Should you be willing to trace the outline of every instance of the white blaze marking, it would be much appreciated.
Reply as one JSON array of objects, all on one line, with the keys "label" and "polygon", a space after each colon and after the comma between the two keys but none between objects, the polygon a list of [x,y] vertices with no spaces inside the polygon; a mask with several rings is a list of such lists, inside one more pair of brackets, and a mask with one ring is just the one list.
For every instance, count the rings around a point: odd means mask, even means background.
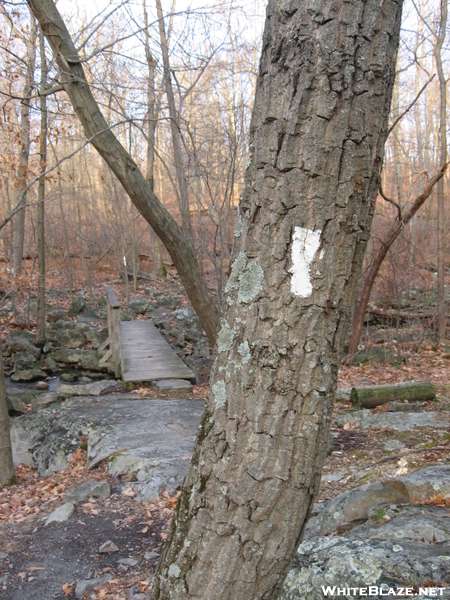
[{"label": "white blaze marking", "polygon": [[296,226],[293,233],[292,240],[292,267],[288,270],[292,274],[291,281],[291,290],[294,295],[306,298],[311,295],[313,289],[310,277],[310,268],[320,244],[321,230],[314,231],[304,228]]}]

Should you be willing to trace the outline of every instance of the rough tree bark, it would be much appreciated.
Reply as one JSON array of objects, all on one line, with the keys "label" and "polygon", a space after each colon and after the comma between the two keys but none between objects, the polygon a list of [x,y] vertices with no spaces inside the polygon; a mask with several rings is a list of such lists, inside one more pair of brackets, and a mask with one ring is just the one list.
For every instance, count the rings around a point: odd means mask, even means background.
[{"label": "rough tree bark", "polygon": [[88,138],[92,138],[92,144],[103,158],[116,176],[138,210],[152,227],[167,249],[172,259],[193,306],[199,317],[210,341],[214,344],[218,325],[219,313],[217,305],[210,294],[192,248],[181,228],[162,205],[133,160],[111,131],[106,122],[91,92],[84,73],[81,59],[78,55],[72,40],[61,18],[53,0],[28,0],[28,4],[42,28],[55,56],[60,72],[60,78]]},{"label": "rough tree bark", "polygon": [[394,78],[402,2],[398,0],[269,0],[251,129],[250,159],[236,227],[231,274],[227,284],[211,385],[194,452],[152,588],[152,599],[252,600],[277,598],[318,491],[326,449],[339,363],[375,205]]},{"label": "rough tree bark", "polygon": [[370,298],[370,296],[374,283],[382,264],[391,246],[406,226],[431,194],[434,186],[442,180],[447,168],[447,164],[444,164],[440,171],[433,177],[428,182],[423,191],[413,202],[406,213],[402,213],[400,205],[397,205],[398,215],[385,238],[381,242],[379,247],[372,260],[370,267],[366,276],[361,294],[356,310],[353,323],[353,328],[348,351],[349,357],[357,353],[363,329],[365,316]]}]

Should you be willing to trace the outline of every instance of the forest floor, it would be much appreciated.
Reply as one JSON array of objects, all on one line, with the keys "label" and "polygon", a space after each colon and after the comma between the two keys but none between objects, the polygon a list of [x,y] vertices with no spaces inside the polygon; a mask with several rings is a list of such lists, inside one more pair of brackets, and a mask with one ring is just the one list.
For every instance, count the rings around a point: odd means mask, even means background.
[{"label": "forest floor", "polygon": [[[124,481],[112,478],[104,464],[88,472],[85,466],[87,453],[80,448],[73,456],[66,470],[49,477],[41,477],[29,467],[17,466],[18,485],[0,490],[0,596],[6,600],[74,599],[77,580],[109,576],[109,581],[102,583],[85,597],[92,599],[141,600],[147,598],[152,579],[164,542],[177,498],[163,493],[153,501],[138,501],[127,490],[121,491]],[[324,500],[365,483],[387,478],[436,464],[449,463],[450,445],[448,431],[435,431],[430,427],[401,432],[384,429],[359,429],[347,422],[342,428],[332,425],[333,450],[326,460],[319,500]],[[414,380],[435,382],[438,395],[436,401],[427,403],[425,411],[441,411],[447,415],[450,408],[450,356],[430,342],[425,342],[412,352],[404,349],[402,363],[366,363],[355,366],[343,365],[339,373],[339,387],[380,384]],[[44,518],[61,503],[64,493],[91,479],[106,480],[111,484],[111,497],[77,504],[74,515],[66,522],[45,525]],[[19,308],[15,319],[3,319],[0,323],[3,337],[11,328],[26,327],[26,293],[16,294]],[[100,545],[111,539],[121,548],[118,553],[99,553]],[[400,450],[388,453],[384,449],[385,442],[394,438],[404,444]],[[349,403],[335,403],[335,417],[350,410]],[[198,397],[204,397],[208,390],[208,385],[197,389]],[[387,406],[381,406],[371,412],[386,412]],[[119,283],[115,291],[120,299],[122,290]],[[70,304],[70,295],[58,301]],[[325,477],[340,474],[338,481]]]}]

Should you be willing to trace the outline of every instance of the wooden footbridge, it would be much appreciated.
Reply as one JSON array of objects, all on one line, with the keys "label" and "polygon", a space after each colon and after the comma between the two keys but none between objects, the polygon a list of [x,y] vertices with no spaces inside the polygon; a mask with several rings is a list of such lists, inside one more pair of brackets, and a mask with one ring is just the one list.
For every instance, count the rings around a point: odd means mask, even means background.
[{"label": "wooden footbridge", "polygon": [[100,366],[106,366],[117,378],[121,376],[124,382],[144,382],[165,379],[184,379],[195,383],[195,375],[183,362],[164,339],[150,320],[120,321],[120,306],[110,286],[105,286],[107,299],[108,331],[108,339],[99,351],[104,351],[109,345],[109,349],[100,361]]}]

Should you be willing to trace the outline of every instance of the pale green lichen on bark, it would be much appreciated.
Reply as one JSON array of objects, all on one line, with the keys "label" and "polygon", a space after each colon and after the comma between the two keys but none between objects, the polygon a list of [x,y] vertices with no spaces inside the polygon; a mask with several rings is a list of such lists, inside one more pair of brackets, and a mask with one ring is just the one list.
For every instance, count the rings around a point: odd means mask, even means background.
[{"label": "pale green lichen on bark", "polygon": [[[241,304],[249,304],[262,289],[262,283],[264,278],[264,274],[263,270],[256,259],[247,262],[247,256],[241,251],[233,264],[230,276],[224,291],[228,293],[238,290],[237,302]],[[233,299],[229,295],[226,302],[230,305],[233,305]]]},{"label": "pale green lichen on bark", "polygon": [[234,236],[238,238],[239,237],[240,237],[243,232],[243,220],[238,207],[234,232]]},{"label": "pale green lichen on bark", "polygon": [[225,292],[228,293],[239,289],[240,279],[245,269],[247,262],[246,254],[241,251],[233,263],[229,277],[225,288]]},{"label": "pale green lichen on bark", "polygon": [[234,336],[234,331],[226,321],[222,321],[222,326],[218,334],[217,339],[217,348],[219,352],[224,352],[228,351],[231,347],[233,342]]},{"label": "pale green lichen on bark", "polygon": [[250,348],[247,339],[238,346],[238,353],[240,354],[241,358],[243,364],[247,364],[250,361],[251,357]]},{"label": "pale green lichen on bark", "polygon": [[170,577],[173,577],[178,578],[181,573],[181,572],[180,568],[176,565],[175,564],[171,564],[168,570],[168,573]]},{"label": "pale green lichen on bark", "polygon": [[247,304],[251,302],[262,289],[262,283],[264,276],[263,270],[256,259],[249,262],[248,263],[245,270],[244,276],[241,276],[238,294],[238,302]]},{"label": "pale green lichen on bark", "polygon": [[212,387],[212,392],[214,397],[215,403],[216,408],[224,407],[226,403],[227,399],[226,386],[225,381],[221,380],[215,383]]}]

